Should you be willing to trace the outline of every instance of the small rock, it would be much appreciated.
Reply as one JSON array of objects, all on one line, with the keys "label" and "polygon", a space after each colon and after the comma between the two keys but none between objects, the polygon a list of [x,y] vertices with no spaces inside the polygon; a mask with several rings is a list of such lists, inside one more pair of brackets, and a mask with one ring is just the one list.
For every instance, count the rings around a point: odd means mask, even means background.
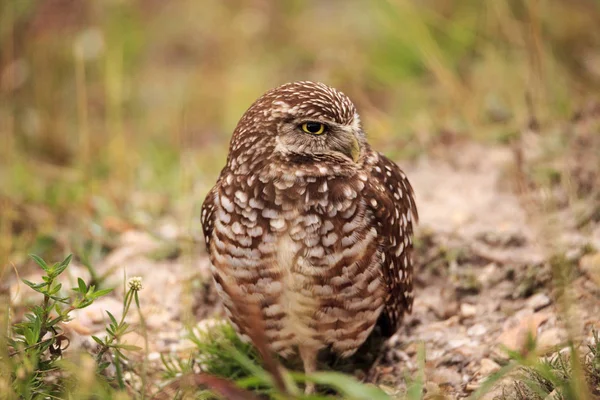
[{"label": "small rock", "polygon": [[404,352],[408,355],[410,356],[414,356],[422,345],[420,343],[416,342],[411,342],[404,348]]},{"label": "small rock", "polygon": [[468,384],[466,383],[470,382],[471,378],[472,378],[469,374],[463,373],[462,376],[462,384]]},{"label": "small rock", "polygon": [[[159,330],[165,327],[169,321],[173,318],[172,314],[165,310],[156,311],[158,312],[150,313],[146,318],[146,323],[148,327],[154,329]],[[133,314],[128,314],[128,320],[135,321],[137,320],[136,316],[132,313]]]},{"label": "small rock", "polygon": [[545,400],[558,400],[562,398],[561,394],[555,389],[547,395],[544,399]]},{"label": "small rock", "polygon": [[62,327],[67,331],[71,331],[76,333],[80,335],[83,335],[88,336],[92,334],[92,329],[91,331],[90,326],[84,325],[79,321],[77,320],[70,320],[72,321],[64,322],[62,323]]},{"label": "small rock", "polygon": [[540,325],[546,321],[547,321],[550,315],[546,313],[536,313],[529,316],[523,316],[519,321],[516,326],[505,330],[497,339],[497,345],[494,351],[494,355],[502,359],[509,358],[503,347],[510,350],[522,352],[526,350],[526,346],[530,338],[535,339],[537,335],[537,331]]},{"label": "small rock", "polygon": [[120,247],[110,253],[101,263],[98,268],[103,269],[108,269],[117,267],[122,265],[126,265],[128,260],[138,255],[148,254],[160,247],[161,242],[148,233],[139,231],[127,230],[120,237]]},{"label": "small rock", "polygon": [[538,293],[534,295],[527,299],[526,304],[527,306],[535,311],[538,311],[546,307],[551,304],[551,299],[544,293]]},{"label": "small rock", "polygon": [[464,359],[471,359],[475,357],[480,357],[478,354],[483,350],[479,347],[473,347],[474,343],[470,342],[471,346],[463,346],[458,348],[454,350],[454,353],[458,356],[462,357]]},{"label": "small rock", "polygon": [[80,317],[80,322],[85,325],[86,323],[91,325],[96,324],[103,324],[110,321],[106,311],[108,311],[118,320],[120,320],[122,316],[123,306],[122,302],[112,297],[102,297],[84,309],[77,310]]},{"label": "small rock", "polygon": [[485,358],[481,360],[480,365],[478,372],[481,376],[488,376],[499,370],[501,368],[499,364],[492,360],[488,358]]},{"label": "small rock", "polygon": [[492,286],[496,284],[504,279],[504,272],[498,267],[496,263],[490,263],[482,269],[481,273],[476,277],[483,288],[487,288]]},{"label": "small rock", "polygon": [[451,366],[462,365],[466,364],[467,358],[457,350],[448,352],[442,356],[437,358],[433,363],[436,366]]},{"label": "small rock", "polygon": [[439,361],[439,360],[444,358],[445,354],[447,353],[445,349],[444,349],[435,348],[427,352],[427,357],[428,361]]},{"label": "small rock", "polygon": [[545,354],[556,349],[560,345],[566,340],[567,336],[565,330],[557,327],[554,327],[541,332],[538,338],[537,343],[538,349],[541,354]]},{"label": "small rock", "polygon": [[558,353],[566,362],[570,362],[570,360],[572,353],[572,349],[571,347],[567,345],[559,350]]},{"label": "small rock", "polygon": [[458,303],[451,296],[444,293],[440,293],[435,295],[429,296],[419,300],[421,302],[440,320],[445,320],[454,315],[458,314]]},{"label": "small rock", "polygon": [[514,320],[519,321],[527,319],[532,317],[534,314],[533,310],[532,310],[528,308],[522,308],[515,312],[511,322],[511,320],[507,320],[505,324],[509,324],[514,326]]},{"label": "small rock", "polygon": [[126,334],[122,336],[122,343],[133,346],[137,346],[141,349],[145,349],[145,341],[144,336],[134,331],[131,331],[126,333]]},{"label": "small rock", "polygon": [[448,341],[447,344],[447,348],[451,350],[468,345],[471,341],[466,338],[456,338],[458,339],[453,339]]},{"label": "small rock", "polygon": [[483,335],[487,332],[487,328],[482,324],[476,324],[467,329],[467,334],[470,336],[479,336]]},{"label": "small rock", "polygon": [[443,367],[438,367],[432,372],[431,376],[431,380],[438,385],[447,385],[456,386],[461,383],[461,376],[456,370]]},{"label": "small rock", "polygon": [[466,303],[462,303],[460,307],[460,312],[462,317],[467,318],[474,317],[477,313],[477,307],[473,305]]}]

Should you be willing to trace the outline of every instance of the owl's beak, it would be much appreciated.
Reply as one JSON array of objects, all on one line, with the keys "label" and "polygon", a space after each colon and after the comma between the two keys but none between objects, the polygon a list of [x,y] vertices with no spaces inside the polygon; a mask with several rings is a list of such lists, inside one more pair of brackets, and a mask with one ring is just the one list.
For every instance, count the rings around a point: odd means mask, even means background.
[{"label": "owl's beak", "polygon": [[352,160],[356,163],[359,159],[361,154],[361,147],[359,139],[355,133],[352,130],[348,129],[347,130],[343,130],[343,134],[338,135],[338,140],[334,148],[339,152],[343,154]]},{"label": "owl's beak", "polygon": [[352,135],[351,142],[351,147],[349,157],[355,162],[357,162],[360,156],[360,146],[358,140],[356,136]]}]

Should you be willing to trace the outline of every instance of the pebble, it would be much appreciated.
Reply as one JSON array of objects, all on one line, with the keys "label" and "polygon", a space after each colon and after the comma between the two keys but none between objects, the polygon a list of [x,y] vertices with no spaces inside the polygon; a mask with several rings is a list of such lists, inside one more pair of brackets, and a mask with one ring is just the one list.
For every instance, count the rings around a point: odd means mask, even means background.
[{"label": "pebble", "polygon": [[96,300],[90,306],[78,311],[80,315],[82,323],[90,322],[93,324],[102,324],[106,323],[110,320],[106,311],[108,311],[119,321],[122,316],[123,306],[122,302],[112,297],[107,296]]},{"label": "pebble", "polygon": [[473,317],[478,314],[477,313],[477,306],[466,303],[462,303],[460,307],[460,313],[462,317],[467,318]]},{"label": "pebble", "polygon": [[476,324],[467,329],[467,334],[470,336],[479,336],[483,335],[487,332],[487,328],[482,324]]},{"label": "pebble", "polygon": [[460,338],[458,339],[453,339],[448,341],[447,344],[447,348],[451,350],[454,349],[468,345],[471,341],[465,338]]},{"label": "pebble", "polygon": [[547,395],[544,399],[545,400],[558,400],[562,399],[560,392],[559,392],[555,389]]},{"label": "pebble", "polygon": [[503,347],[515,351],[524,351],[529,339],[530,338],[535,339],[537,335],[537,331],[540,325],[546,321],[547,321],[550,315],[545,313],[537,313],[530,315],[523,313],[516,326],[504,330],[497,340],[497,345],[493,351],[494,355],[501,359],[505,359],[509,357]]},{"label": "pebble", "polygon": [[503,280],[503,276],[504,272],[499,268],[496,263],[490,263],[482,269],[481,274],[478,274],[477,279],[483,288],[488,288]]},{"label": "pebble", "polygon": [[79,320],[77,320],[73,319],[73,320],[66,322],[62,322],[62,327],[67,331],[72,331],[80,335],[83,335],[88,336],[92,334],[92,329],[91,331],[90,326],[82,324]]},{"label": "pebble", "polygon": [[404,351],[407,355],[412,356],[416,355],[419,349],[419,348],[423,345],[418,342],[410,342],[404,349]]},{"label": "pebble", "polygon": [[443,367],[437,367],[431,375],[431,380],[438,385],[447,385],[456,386],[460,384],[462,378],[460,374],[454,369],[447,368]]},{"label": "pebble", "polygon": [[448,295],[443,293],[438,295],[425,297],[425,298],[418,300],[419,301],[425,304],[425,305],[437,318],[441,320],[445,320],[449,318],[458,313],[458,303],[454,300]]},{"label": "pebble", "polygon": [[534,311],[538,311],[546,307],[551,304],[551,299],[544,293],[537,293],[527,299],[526,304],[527,307],[533,309]]},{"label": "pebble", "polygon": [[499,364],[492,360],[488,358],[483,358],[480,363],[480,367],[478,371],[479,374],[486,377],[492,374],[497,371],[501,368]]},{"label": "pebble", "polygon": [[465,346],[457,348],[455,351],[456,354],[466,359],[469,359],[474,357],[482,351],[482,347],[474,347],[475,343],[471,341],[469,341],[470,346]]},{"label": "pebble", "polygon": [[[126,333],[126,334],[122,336],[122,343],[125,344],[139,347],[140,348],[140,352],[142,352],[145,347],[145,340],[143,336],[143,335],[134,331],[131,331]],[[149,342],[149,346],[153,344]]]},{"label": "pebble", "polygon": [[553,351],[565,341],[567,337],[567,333],[563,328],[554,327],[541,332],[539,335],[537,342],[538,351],[542,354],[546,354]]}]

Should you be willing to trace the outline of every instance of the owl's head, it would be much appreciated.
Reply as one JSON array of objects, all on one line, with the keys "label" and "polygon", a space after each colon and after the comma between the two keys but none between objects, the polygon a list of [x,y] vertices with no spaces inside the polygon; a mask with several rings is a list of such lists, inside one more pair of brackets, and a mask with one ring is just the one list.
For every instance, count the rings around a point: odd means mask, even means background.
[{"label": "owl's head", "polygon": [[322,83],[302,81],[286,84],[271,90],[258,99],[248,110],[241,119],[234,133],[231,144],[231,151],[255,155],[269,151],[285,155],[296,155],[305,156],[326,155],[344,158],[351,162],[357,162],[362,154],[365,143],[365,136],[355,107],[348,97],[341,92]]}]

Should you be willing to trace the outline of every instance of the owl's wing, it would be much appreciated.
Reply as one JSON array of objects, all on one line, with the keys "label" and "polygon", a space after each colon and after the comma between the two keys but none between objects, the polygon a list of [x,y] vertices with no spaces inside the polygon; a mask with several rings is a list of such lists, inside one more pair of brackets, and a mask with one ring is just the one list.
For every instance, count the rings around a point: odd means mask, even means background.
[{"label": "owl's wing", "polygon": [[367,201],[374,216],[379,237],[382,254],[382,271],[387,287],[387,295],[386,304],[378,322],[384,335],[389,336],[393,335],[399,327],[404,313],[411,312],[413,300],[413,269],[411,256],[413,245],[412,241],[413,227],[413,221],[418,221],[418,214],[414,199],[414,192],[406,176],[396,164],[381,154],[375,154],[373,161],[370,166],[372,179],[370,181]]},{"label": "owl's wing", "polygon": [[205,199],[202,205],[201,214],[201,222],[207,251],[210,251],[210,243],[214,226],[215,212],[215,204],[214,204],[217,185],[210,190]]}]

